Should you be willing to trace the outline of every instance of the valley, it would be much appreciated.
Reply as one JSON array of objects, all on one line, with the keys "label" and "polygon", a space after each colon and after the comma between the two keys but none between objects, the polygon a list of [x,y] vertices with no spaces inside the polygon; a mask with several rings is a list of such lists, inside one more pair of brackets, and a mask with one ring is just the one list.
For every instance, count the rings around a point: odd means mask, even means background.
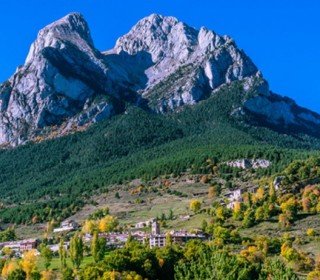
[{"label": "valley", "polygon": [[270,90],[268,82],[251,59],[229,36],[221,35],[204,27],[196,29],[172,17],[153,14],[140,20],[129,32],[118,39],[112,49],[101,51],[95,47],[88,24],[80,13],[71,13],[40,30],[25,61],[8,80],[0,85],[0,261],[1,279],[126,280],[158,279],[193,280],[211,279],[245,280],[320,279],[320,115]]}]

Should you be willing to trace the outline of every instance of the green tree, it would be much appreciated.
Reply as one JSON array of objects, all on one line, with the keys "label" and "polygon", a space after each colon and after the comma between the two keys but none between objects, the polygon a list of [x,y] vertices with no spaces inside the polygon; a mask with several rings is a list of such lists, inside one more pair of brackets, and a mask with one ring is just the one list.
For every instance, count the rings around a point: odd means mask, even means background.
[{"label": "green tree", "polygon": [[0,242],[3,242],[16,240],[16,236],[15,231],[13,227],[10,227],[5,230],[0,232]]},{"label": "green tree", "polygon": [[243,220],[242,225],[244,228],[248,228],[252,227],[255,223],[255,214],[254,210],[253,210],[249,208],[245,211]]},{"label": "green tree", "polygon": [[102,276],[103,271],[100,271],[98,267],[92,266],[91,265],[84,268],[81,273],[81,279],[83,280],[87,280],[100,279],[101,274]]},{"label": "green tree", "polygon": [[285,266],[285,265],[280,259],[276,258],[277,259],[268,259],[264,264],[261,271],[260,275],[259,280],[269,279],[276,280],[297,280],[299,279],[295,273],[289,268]]},{"label": "green tree", "polygon": [[17,269],[13,271],[9,274],[7,279],[10,280],[25,280],[26,278],[26,273],[20,268]]},{"label": "green tree", "polygon": [[77,234],[71,238],[70,243],[70,247],[69,251],[70,255],[70,258],[72,262],[74,267],[78,270],[80,266],[83,259],[84,249],[82,238]]},{"label": "green tree", "polygon": [[45,244],[41,244],[40,249],[40,254],[41,256],[44,260],[45,269],[47,270],[50,266],[53,256],[52,252]]},{"label": "green tree", "polygon": [[67,253],[64,245],[64,241],[61,237],[59,245],[59,254],[61,270],[65,269],[67,265],[66,266],[66,261]]},{"label": "green tree", "polygon": [[174,214],[172,209],[170,209],[169,212],[168,218],[169,220],[173,220],[174,218]]},{"label": "green tree", "polygon": [[62,280],[73,280],[75,279],[74,274],[72,269],[68,267],[65,267],[62,271]]},{"label": "green tree", "polygon": [[96,231],[93,235],[93,236],[91,244],[91,253],[96,263],[102,260],[105,254],[106,248],[106,242],[105,238],[99,238],[98,234]]}]

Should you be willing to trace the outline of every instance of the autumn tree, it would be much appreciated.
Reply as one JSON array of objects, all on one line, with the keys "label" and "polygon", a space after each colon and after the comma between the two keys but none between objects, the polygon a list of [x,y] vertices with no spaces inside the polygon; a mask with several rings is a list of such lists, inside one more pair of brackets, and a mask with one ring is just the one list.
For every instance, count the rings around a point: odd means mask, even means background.
[{"label": "autumn tree", "polygon": [[242,206],[241,202],[234,202],[233,213],[233,218],[236,220],[241,220],[243,218],[242,211]]},{"label": "autumn tree", "polygon": [[44,236],[45,234],[45,238],[47,238],[51,235],[49,234],[52,234],[54,226],[55,226],[55,221],[53,220],[49,220],[51,221],[47,222],[45,233]]},{"label": "autumn tree", "polygon": [[264,208],[262,206],[258,207],[255,211],[255,219],[257,222],[261,222],[264,219],[265,215]]},{"label": "autumn tree", "polygon": [[197,213],[201,208],[201,202],[199,200],[195,199],[194,199],[190,201],[190,205],[189,206],[190,210],[194,212],[195,213]]},{"label": "autumn tree", "polygon": [[297,201],[294,197],[290,197],[288,200],[282,203],[281,203],[280,207],[284,215],[285,214],[287,216],[290,221],[294,219],[295,219],[296,216],[298,211],[298,206]]},{"label": "autumn tree", "polygon": [[5,264],[2,270],[1,274],[2,278],[7,279],[12,272],[18,269],[19,269],[19,265],[18,264],[15,260],[10,260],[9,258]]},{"label": "autumn tree", "polygon": [[289,228],[291,224],[290,221],[290,220],[286,214],[280,214],[278,218],[279,224],[282,228]]},{"label": "autumn tree", "polygon": [[41,280],[56,280],[57,278],[57,277],[56,273],[52,270],[45,270],[47,271],[42,271],[41,274]]},{"label": "autumn tree", "polygon": [[107,216],[103,218],[99,221],[98,226],[99,232],[110,232],[115,230],[119,224],[118,219],[116,217],[109,215],[107,215]]},{"label": "autumn tree", "polygon": [[208,198],[211,199],[212,199],[218,196],[219,194],[220,196],[221,190],[221,186],[219,185],[212,185],[214,186],[210,186],[208,189]]},{"label": "autumn tree", "polygon": [[32,272],[36,270],[37,259],[36,250],[31,250],[24,253],[21,263],[21,267],[24,271],[26,274],[26,279],[31,279]]},{"label": "autumn tree", "polygon": [[97,225],[96,221],[92,220],[85,220],[85,221],[82,227],[82,232],[86,234],[92,234],[96,229],[97,231]]},{"label": "autumn tree", "polygon": [[256,192],[253,196],[252,198],[254,203],[256,203],[262,200],[263,200],[265,194],[264,189],[263,187],[259,187]]}]

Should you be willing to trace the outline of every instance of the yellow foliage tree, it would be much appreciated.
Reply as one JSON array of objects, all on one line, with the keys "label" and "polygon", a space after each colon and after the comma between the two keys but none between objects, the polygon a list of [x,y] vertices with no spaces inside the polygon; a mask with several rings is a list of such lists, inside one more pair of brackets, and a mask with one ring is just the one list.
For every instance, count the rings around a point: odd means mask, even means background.
[{"label": "yellow foliage tree", "polygon": [[295,219],[294,218],[296,215],[298,210],[298,206],[297,201],[294,197],[290,197],[288,200],[282,203],[281,203],[280,207],[284,215],[285,213],[289,220]]},{"label": "yellow foliage tree", "polygon": [[257,247],[258,246],[249,246],[248,248],[241,251],[240,254],[241,256],[245,258],[252,263],[259,262],[260,262],[264,259],[264,255],[262,253]]},{"label": "yellow foliage tree", "polygon": [[218,222],[222,223],[226,220],[227,216],[226,218],[226,213],[225,208],[221,206],[222,207],[218,207],[215,212],[215,217]]},{"label": "yellow foliage tree", "polygon": [[99,220],[98,227],[98,228],[100,232],[109,232],[114,231],[117,227],[119,223],[117,218],[113,216],[109,215]]},{"label": "yellow foliage tree", "polygon": [[201,206],[201,202],[198,200],[194,199],[190,201],[190,205],[189,206],[190,210],[194,212],[195,213],[196,213],[200,210]]},{"label": "yellow foliage tree", "polygon": [[36,250],[31,250],[24,253],[21,263],[21,267],[25,272],[27,276],[27,279],[30,279],[31,274],[36,268],[37,261],[37,257]]},{"label": "yellow foliage tree", "polygon": [[19,268],[19,267],[18,263],[14,260],[8,260],[10,261],[6,262],[2,270],[2,273],[1,274],[2,278],[7,279],[9,275],[10,274],[15,270]]},{"label": "yellow foliage tree", "polygon": [[237,220],[241,219],[242,215],[242,207],[241,202],[234,202],[233,213],[233,217],[236,221]]},{"label": "yellow foliage tree", "polygon": [[53,280],[57,279],[57,276],[55,272],[51,270],[48,270],[41,272],[41,280]]},{"label": "yellow foliage tree", "polygon": [[121,278],[121,274],[119,272],[113,271],[106,271],[108,272],[104,272],[103,277],[102,275],[101,280],[120,280]]},{"label": "yellow foliage tree", "polygon": [[253,199],[252,197],[254,203],[255,203],[262,200],[264,197],[265,192],[263,187],[259,187],[253,197]]},{"label": "yellow foliage tree", "polygon": [[91,234],[97,229],[97,225],[95,221],[91,220],[86,220],[83,225],[82,230],[82,232],[87,234]]},{"label": "yellow foliage tree", "polygon": [[212,187],[209,187],[208,192],[208,198],[211,199],[216,197],[217,196],[217,192],[215,187],[214,186],[210,186]]},{"label": "yellow foliage tree", "polygon": [[307,236],[315,236],[316,234],[315,230],[312,228],[308,228],[306,232],[307,234]]},{"label": "yellow foliage tree", "polygon": [[291,224],[290,225],[290,221],[286,214],[280,214],[279,217],[279,223],[281,227],[285,228],[289,228]]},{"label": "yellow foliage tree", "polygon": [[311,272],[310,272],[307,277],[307,280],[319,280],[320,278],[320,270],[316,270]]}]

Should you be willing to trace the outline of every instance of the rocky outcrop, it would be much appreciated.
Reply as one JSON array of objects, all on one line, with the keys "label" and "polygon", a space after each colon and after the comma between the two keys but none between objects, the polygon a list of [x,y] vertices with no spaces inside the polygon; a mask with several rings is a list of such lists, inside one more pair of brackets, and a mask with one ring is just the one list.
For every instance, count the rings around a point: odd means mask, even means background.
[{"label": "rocky outcrop", "polygon": [[[105,62],[100,52],[95,49],[90,34],[87,23],[80,14],[71,14],[46,27],[40,31],[36,40],[32,45],[24,65],[17,69],[16,73],[5,83],[0,86],[0,144],[9,144],[13,146],[23,143],[41,133],[46,127],[57,126],[67,123],[66,127],[81,125],[87,122],[100,119],[102,115],[107,118],[117,111],[115,99],[120,101],[120,89],[126,91],[128,87],[124,87],[125,80]],[[101,96],[100,101],[96,102],[97,96]]]},{"label": "rocky outcrop", "polygon": [[243,169],[249,169],[268,168],[271,164],[271,162],[267,160],[263,159],[240,159],[238,160],[230,161],[226,163],[228,166]]},{"label": "rocky outcrop", "polygon": [[230,113],[231,118],[251,114],[258,123],[297,127],[314,132],[318,131],[320,126],[320,115],[297,106],[293,101],[270,92],[268,84],[262,77],[261,73],[243,50],[239,49],[233,40],[227,36],[221,36],[203,27],[199,31],[174,18],[154,14],[141,20],[125,35],[118,39],[113,49],[105,52],[98,51],[94,46],[87,23],[79,13],[73,13],[49,25],[40,31],[37,38],[31,47],[24,65],[18,68],[12,77],[0,86],[0,145],[16,146],[41,136],[45,139],[50,131],[55,130],[55,136],[60,136],[75,130],[82,129],[93,123],[123,112],[128,103],[159,113],[174,111],[186,105],[193,105],[218,91],[223,86],[240,80],[245,91],[243,102]]},{"label": "rocky outcrop", "polygon": [[154,14],[139,21],[137,25],[132,28],[129,33],[118,39],[115,48],[106,52],[106,56],[113,54],[121,56],[126,55],[137,57],[138,63],[144,69],[145,79],[139,90],[142,95],[150,101],[150,105],[155,111],[162,112],[173,110],[180,106],[194,104],[203,99],[208,97],[212,91],[223,84],[253,76],[260,75],[258,69],[244,52],[238,48],[233,40],[227,36],[221,36],[205,28],[197,30],[179,21],[173,17],[165,17]]}]

